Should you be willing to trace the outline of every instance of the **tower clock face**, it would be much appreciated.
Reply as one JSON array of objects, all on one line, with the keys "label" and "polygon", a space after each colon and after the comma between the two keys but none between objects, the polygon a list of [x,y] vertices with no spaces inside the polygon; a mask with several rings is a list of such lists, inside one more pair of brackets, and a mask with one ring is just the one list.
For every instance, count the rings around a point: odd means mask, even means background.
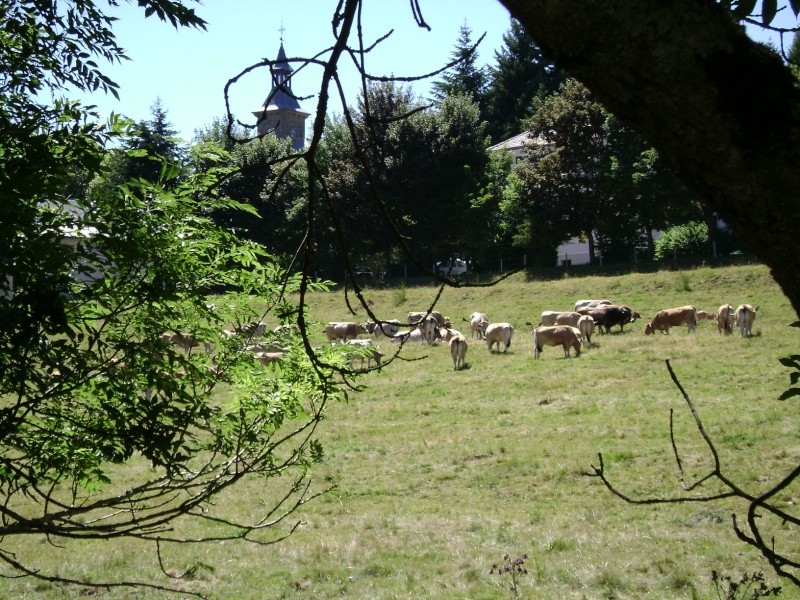
[{"label": "tower clock face", "polygon": [[294,140],[297,138],[297,133],[296,129],[292,128],[289,133],[291,138]]}]

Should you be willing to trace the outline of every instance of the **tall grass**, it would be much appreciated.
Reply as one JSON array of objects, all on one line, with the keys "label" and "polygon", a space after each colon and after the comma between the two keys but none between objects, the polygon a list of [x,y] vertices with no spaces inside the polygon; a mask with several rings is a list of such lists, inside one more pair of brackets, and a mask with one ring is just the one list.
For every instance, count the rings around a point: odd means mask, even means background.
[{"label": "tall grass", "polygon": [[[685,274],[686,285],[675,285],[675,272],[530,281],[519,275],[495,287],[447,289],[437,307],[470,337],[465,317],[475,310],[486,312],[492,321],[510,321],[517,329],[509,353],[490,353],[483,342],[471,339],[467,358],[470,368],[454,373],[446,345],[408,346],[386,367],[357,380],[366,387],[330,409],[321,432],[327,460],[315,475],[320,487],[334,483],[337,489],[300,510],[303,526],[287,540],[269,547],[244,544],[171,545],[166,548],[166,568],[179,572],[198,562],[207,566],[182,585],[217,598],[509,599],[509,580],[488,572],[499,557],[527,555],[525,575],[516,581],[519,598],[715,598],[711,570],[733,575],[764,570],[769,581],[780,584],[757,554],[735,538],[730,517],[744,508],[733,500],[711,504],[630,505],[613,496],[591,474],[601,452],[610,477],[624,492],[639,498],[682,496],[669,439],[669,410],[674,409],[676,438],[691,480],[706,474],[711,458],[663,364],[669,358],[716,444],[727,475],[755,493],[767,489],[800,462],[796,405],[776,399],[789,385],[788,373],[777,358],[798,352],[798,330],[786,326],[797,318],[764,266],[695,269]],[[625,326],[625,332],[596,337],[596,346],[575,359],[564,360],[560,349],[547,348],[536,362],[529,327],[543,310],[569,310],[577,298],[604,297],[631,305],[646,321],[662,308],[690,304],[711,312],[723,303],[760,305],[752,339],[718,335],[715,324],[702,321],[693,335],[678,327],[668,335],[643,336],[644,321]],[[69,543],[65,552],[35,540],[13,542],[21,558],[36,558],[67,576],[151,575],[155,559],[139,544]],[[380,317],[404,319],[406,311],[425,309],[437,291],[433,286],[409,286],[365,292]],[[80,592],[27,580],[0,580],[0,597],[67,598]],[[257,482],[249,482],[222,500],[239,505],[243,519],[275,499]],[[312,296],[309,309],[318,321],[366,318],[348,315],[341,294]],[[797,532],[777,530],[776,545],[800,552]],[[148,591],[99,590],[98,597],[162,597]],[[800,500],[800,491],[792,488],[778,498],[788,506]],[[786,588],[782,598],[800,598],[799,590]],[[388,354],[398,348],[382,341],[381,348]]]}]

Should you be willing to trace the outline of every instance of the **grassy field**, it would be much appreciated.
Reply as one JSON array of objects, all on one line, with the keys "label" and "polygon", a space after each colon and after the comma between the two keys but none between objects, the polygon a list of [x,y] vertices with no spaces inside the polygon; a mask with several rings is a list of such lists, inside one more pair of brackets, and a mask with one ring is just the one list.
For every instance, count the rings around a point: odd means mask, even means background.
[{"label": "grassy field", "polygon": [[[197,560],[203,565],[185,587],[220,599],[496,599],[513,598],[510,575],[488,574],[492,563],[526,554],[525,573],[518,580],[519,598],[624,598],[639,599],[718,598],[710,581],[712,569],[733,576],[762,569],[770,583],[784,585],[783,598],[800,598],[800,591],[777,579],[756,553],[737,540],[731,526],[731,513],[743,514],[743,503],[630,505],[610,494],[591,472],[601,452],[610,478],[623,491],[638,498],[683,496],[669,441],[669,409],[674,409],[676,438],[690,482],[707,473],[711,459],[664,364],[668,358],[716,444],[726,474],[752,493],[769,488],[800,461],[796,399],[781,403],[777,398],[789,385],[789,372],[777,359],[798,351],[798,330],[787,326],[797,317],[762,265],[605,277],[566,278],[555,281],[528,281],[520,274],[492,288],[446,289],[436,307],[466,332],[462,318],[477,310],[517,327],[509,353],[490,353],[484,343],[470,339],[466,370],[454,372],[446,345],[405,347],[396,361],[357,380],[366,388],[331,406],[320,433],[327,459],[314,475],[320,488],[333,483],[337,489],[301,509],[302,527],[289,539],[276,545],[220,544],[169,547],[166,568],[181,571]],[[607,298],[633,306],[644,318],[621,333],[595,337],[596,345],[576,359],[564,360],[560,348],[545,348],[542,359],[535,362],[529,326],[543,310],[569,310],[578,298]],[[102,577],[122,573],[127,580],[152,574],[153,553],[134,545],[72,544],[57,550],[38,539],[17,544],[21,558],[38,556],[66,576]],[[759,305],[752,338],[720,337],[713,322],[701,322],[693,335],[678,327],[669,335],[643,336],[644,323],[662,308],[689,304],[713,312],[722,303]],[[427,309],[437,288],[423,286],[369,290],[365,294],[380,317],[405,319],[407,311]],[[1,580],[0,598],[81,598],[87,591],[24,580]],[[350,318],[341,293],[312,296],[310,309],[315,320],[365,320],[364,312]],[[245,516],[270,503],[269,491],[252,482],[228,498]],[[772,530],[778,548],[800,552],[800,535],[779,526]],[[97,589],[95,598],[165,598],[145,590]],[[777,497],[786,508],[800,501],[796,486]],[[397,347],[381,343],[387,353]]]}]

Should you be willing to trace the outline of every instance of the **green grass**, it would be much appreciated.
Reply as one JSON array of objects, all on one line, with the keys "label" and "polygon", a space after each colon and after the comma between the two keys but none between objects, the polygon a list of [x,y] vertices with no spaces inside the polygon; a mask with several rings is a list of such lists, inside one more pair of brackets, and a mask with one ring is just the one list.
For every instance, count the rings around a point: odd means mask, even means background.
[{"label": "green grass", "polygon": [[[493,288],[447,289],[436,307],[468,334],[463,318],[478,310],[517,327],[509,353],[489,353],[484,343],[470,339],[466,370],[454,372],[446,345],[405,347],[393,363],[358,379],[366,389],[331,407],[320,431],[327,458],[315,474],[319,488],[335,482],[337,489],[301,509],[302,527],[288,540],[272,546],[227,543],[166,548],[166,567],[180,573],[196,562],[209,566],[181,585],[216,598],[510,599],[509,579],[487,573],[492,563],[527,552],[528,574],[519,577],[520,598],[715,598],[710,579],[712,569],[735,576],[762,569],[771,583],[785,586],[784,598],[800,598],[800,591],[777,579],[756,553],[737,540],[731,528],[731,512],[743,513],[744,505],[731,501],[712,504],[630,505],[611,495],[591,473],[602,452],[608,473],[621,490],[638,497],[662,497],[681,494],[668,434],[669,410],[674,409],[676,436],[690,482],[705,474],[711,459],[663,363],[669,358],[716,444],[727,475],[754,493],[768,488],[800,462],[796,401],[779,402],[776,397],[789,386],[788,371],[777,358],[797,352],[797,330],[786,326],[797,318],[764,267],[752,266],[530,282],[518,275]],[[570,309],[577,298],[605,297],[633,306],[645,319],[626,328],[625,334],[596,335],[597,346],[576,359],[564,360],[560,349],[547,348],[536,362],[527,321],[537,322],[541,310]],[[35,559],[66,576],[154,578],[155,557],[141,544],[71,543],[61,550],[35,540],[4,540],[22,558]],[[710,311],[727,302],[760,305],[752,339],[719,336],[712,322],[701,322],[693,336],[680,327],[668,335],[643,336],[644,323],[660,309],[688,304]],[[406,286],[401,289],[369,289],[364,293],[380,317],[404,319],[407,311],[426,309],[437,291],[433,286]],[[0,580],[0,598],[76,598],[82,591],[28,580]],[[245,520],[269,504],[272,492],[251,481],[221,500],[237,503]],[[312,296],[309,307],[318,322],[349,319],[342,293]],[[146,590],[97,590],[96,598],[162,598]],[[798,532],[776,528],[776,544],[800,552]],[[788,508],[800,500],[797,488],[781,492],[777,500]],[[384,352],[397,349],[384,341]]]}]

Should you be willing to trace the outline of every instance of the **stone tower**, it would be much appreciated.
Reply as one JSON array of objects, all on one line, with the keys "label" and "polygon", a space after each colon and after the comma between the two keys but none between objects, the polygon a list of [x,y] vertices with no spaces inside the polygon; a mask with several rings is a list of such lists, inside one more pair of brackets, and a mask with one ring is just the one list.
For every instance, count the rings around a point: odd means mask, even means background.
[{"label": "stone tower", "polygon": [[291,88],[291,74],[293,70],[287,61],[282,41],[277,58],[272,67],[272,87],[269,94],[260,108],[252,113],[257,119],[258,136],[272,133],[280,138],[290,138],[294,149],[299,150],[305,146],[305,121],[310,114],[301,110],[299,103]]}]

